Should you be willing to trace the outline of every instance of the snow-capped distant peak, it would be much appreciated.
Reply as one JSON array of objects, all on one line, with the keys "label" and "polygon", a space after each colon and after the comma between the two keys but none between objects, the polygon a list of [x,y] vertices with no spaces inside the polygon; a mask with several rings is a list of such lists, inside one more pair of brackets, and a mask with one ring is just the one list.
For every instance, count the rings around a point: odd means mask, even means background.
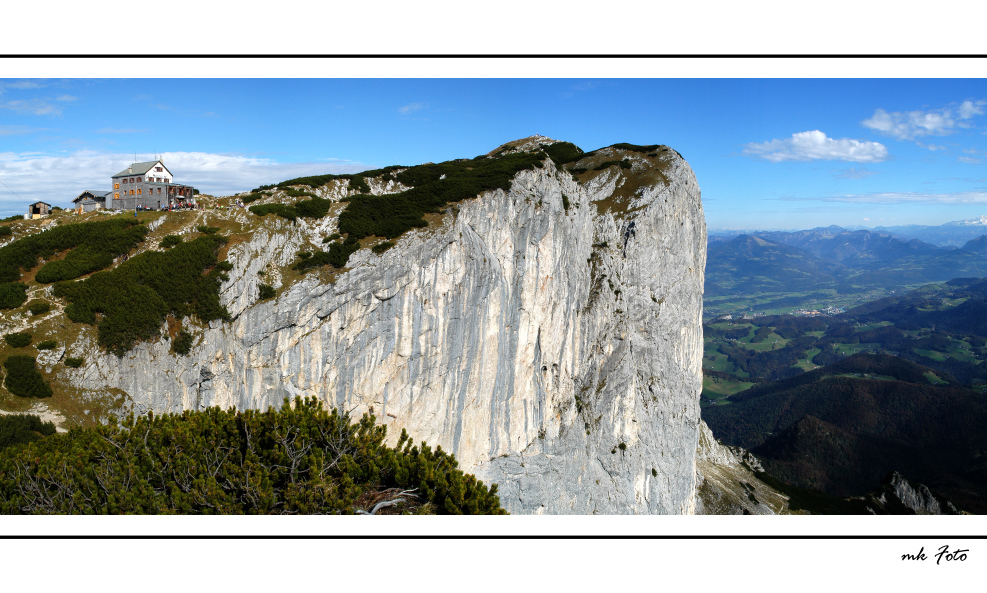
[{"label": "snow-capped distant peak", "polygon": [[964,226],[987,226],[987,215],[981,215],[980,217],[961,221],[957,221],[946,223],[947,225]]}]

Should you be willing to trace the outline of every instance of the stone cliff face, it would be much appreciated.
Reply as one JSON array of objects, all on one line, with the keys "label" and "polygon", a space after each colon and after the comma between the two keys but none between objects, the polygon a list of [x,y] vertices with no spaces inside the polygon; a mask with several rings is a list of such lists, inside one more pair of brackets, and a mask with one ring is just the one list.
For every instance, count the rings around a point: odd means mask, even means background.
[{"label": "stone cliff face", "polygon": [[[497,190],[457,203],[428,228],[410,231],[380,256],[362,248],[350,257],[347,269],[328,281],[313,272],[286,288],[276,299],[255,303],[259,281],[281,283],[277,274],[257,275],[292,263],[295,252],[336,229],[333,216],[314,223],[273,221],[248,241],[231,247],[227,259],[235,265],[221,297],[235,319],[196,329],[197,341],[187,358],[170,353],[168,340],[141,344],[122,358],[104,354],[91,356],[84,373],[74,375],[75,386],[84,390],[121,389],[139,411],[173,412],[215,406],[244,409],[279,406],[285,397],[312,396],[355,414],[372,411],[394,441],[404,428],[415,439],[454,453],[463,469],[498,485],[503,506],[513,513],[694,513],[702,344],[701,315],[706,234],[699,189],[687,163],[671,149],[654,158],[631,152],[604,148],[594,159],[625,159],[630,169],[613,166],[581,182],[549,160],[543,168],[519,172],[508,191]],[[374,185],[377,194],[394,190]]]}]

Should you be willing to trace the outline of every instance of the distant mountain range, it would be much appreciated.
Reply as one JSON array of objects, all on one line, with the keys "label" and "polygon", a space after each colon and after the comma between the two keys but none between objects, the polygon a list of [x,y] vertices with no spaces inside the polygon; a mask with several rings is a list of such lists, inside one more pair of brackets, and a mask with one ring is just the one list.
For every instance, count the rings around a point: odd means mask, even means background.
[{"label": "distant mountain range", "polygon": [[[906,241],[915,239],[941,247],[962,247],[969,241],[987,234],[987,215],[983,215],[977,218],[951,222],[940,225],[915,225],[881,226],[870,229],[858,227],[847,228],[836,226],[812,229],[818,231],[836,229],[840,231],[849,231],[866,230],[895,237]],[[765,232],[752,229],[744,230],[710,229],[710,243],[719,242],[731,239],[741,234],[752,234],[761,235]],[[795,234],[808,231],[794,231]],[[784,233],[786,231],[772,231]]]},{"label": "distant mountain range", "polygon": [[[987,234],[969,239],[960,247],[944,247],[913,238],[907,239],[886,232],[870,230],[850,230],[836,226],[801,231],[763,231],[731,237],[719,235],[710,235],[706,273],[707,294],[711,296],[733,295],[757,292],[803,291],[844,286],[893,288],[904,285],[929,282],[940,282],[959,277],[987,277]],[[978,227],[983,233],[987,227]]]}]

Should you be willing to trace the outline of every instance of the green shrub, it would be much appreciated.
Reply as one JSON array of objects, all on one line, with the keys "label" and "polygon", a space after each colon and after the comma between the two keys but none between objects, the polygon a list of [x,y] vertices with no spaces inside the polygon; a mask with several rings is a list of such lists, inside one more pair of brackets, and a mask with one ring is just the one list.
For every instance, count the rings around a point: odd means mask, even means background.
[{"label": "green shrub", "polygon": [[311,252],[299,252],[295,254],[299,259],[305,260],[313,256]]},{"label": "green shrub", "polygon": [[610,167],[616,165],[623,169],[629,169],[632,167],[632,163],[628,159],[623,159],[618,161],[614,160],[602,162],[593,169],[595,171],[602,170]]},{"label": "green shrub", "polygon": [[276,292],[275,288],[269,285],[260,282],[259,287],[259,300],[265,300],[276,296]]},{"label": "green shrub", "polygon": [[0,218],[0,222],[10,222],[24,219],[23,215],[12,215],[12,216],[1,219]]},{"label": "green shrub", "polygon": [[32,338],[31,333],[22,332],[18,333],[5,334],[4,339],[8,345],[17,348],[26,347],[31,344]]},{"label": "green shrub", "polygon": [[432,212],[440,212],[447,204],[475,196],[485,191],[497,189],[509,190],[511,180],[519,171],[540,166],[545,153],[516,153],[495,159],[483,157],[423,165],[406,169],[395,176],[398,181],[413,188],[400,193],[382,196],[357,195],[349,199],[348,206],[339,216],[339,231],[351,238],[359,239],[373,235],[394,239],[412,228],[428,226],[422,215]]},{"label": "green shrub", "polygon": [[561,196],[564,209],[567,212],[570,206],[570,203],[568,198],[566,194],[562,193]]},{"label": "green shrub", "polygon": [[52,391],[43,377],[36,369],[36,357],[24,355],[12,355],[5,360],[4,367],[8,371],[3,385],[12,393],[22,397],[44,398],[52,396]]},{"label": "green shrub", "polygon": [[229,320],[229,314],[218,300],[222,270],[216,269],[204,274],[207,269],[216,267],[218,250],[228,239],[217,235],[209,235],[181,244],[166,252],[146,252],[130,259],[113,270],[100,272],[80,282],[61,282],[55,285],[53,295],[70,300],[64,312],[74,322],[97,324],[96,313],[104,315],[98,323],[98,344],[121,357],[135,342],[156,336],[167,314],[172,313],[179,319],[186,315],[194,315],[205,322],[215,319]]},{"label": "green shrub", "polygon": [[336,240],[341,238],[341,237],[340,233],[335,233],[323,238],[322,243],[328,243]]},{"label": "green shrub", "polygon": [[310,192],[302,190],[286,189],[285,188],[284,192],[287,196],[292,197],[315,197]]},{"label": "green shrub", "polygon": [[321,218],[325,216],[332,205],[333,201],[315,197],[311,199],[300,201],[291,206],[279,203],[253,206],[248,207],[250,211],[259,216],[264,216],[272,213],[286,219],[294,221],[299,217],[314,218]]},{"label": "green shrub", "polygon": [[2,282],[0,285],[0,309],[10,309],[17,308],[27,301],[27,285],[21,282]]},{"label": "green shrub", "polygon": [[190,333],[183,329],[184,330],[180,330],[173,343],[172,349],[176,353],[184,356],[189,354],[190,351],[193,344],[193,337]]},{"label": "green shrub", "polygon": [[349,239],[342,243],[337,242],[330,244],[329,251],[317,252],[310,257],[301,261],[292,268],[298,271],[304,272],[310,269],[327,265],[331,265],[338,269],[344,268],[349,256],[360,248],[359,243],[354,239]]},{"label": "green shrub", "polygon": [[[404,168],[405,167],[395,165],[380,169],[365,171],[358,174],[329,174],[323,175],[302,177],[289,180],[283,182],[277,185],[282,188],[294,185],[306,185],[310,187],[319,187],[326,184],[331,181],[345,179],[350,180],[350,186],[355,188],[353,179],[357,178],[361,179],[355,183],[362,188],[357,191],[369,192],[369,187],[365,183],[365,178],[370,178],[391,175],[393,171]],[[271,188],[275,186],[263,186],[254,192],[264,188]]]},{"label": "green shrub", "polygon": [[165,249],[170,248],[182,243],[183,239],[177,235],[166,235],[159,244],[160,248]]},{"label": "green shrub", "polygon": [[216,263],[215,268],[224,271],[229,271],[233,270],[234,266],[231,261],[223,260],[225,261],[220,261]]},{"label": "green shrub", "polygon": [[503,514],[495,485],[488,488],[472,475],[462,473],[454,456],[424,443],[415,447],[404,432],[394,448],[385,445],[386,428],[368,414],[355,421],[311,398],[283,404],[279,410],[222,411],[216,407],[194,413],[130,416],[123,421],[52,435],[36,442],[8,450],[0,458],[0,513],[69,514],[350,514],[371,509],[373,500],[389,500],[388,490],[414,490],[410,511],[422,513]]},{"label": "green shrub", "polygon": [[256,215],[262,217],[272,213],[283,218],[293,221],[297,220],[298,214],[292,206],[278,203],[250,206],[249,210]]},{"label": "green shrub", "polygon": [[41,342],[36,345],[36,349],[41,350],[51,350],[56,348],[58,344],[56,340],[51,339],[45,340]]},{"label": "green shrub", "polygon": [[[349,238],[345,244],[333,243],[327,252],[317,253],[294,268],[304,270],[328,264],[338,268],[344,267],[349,255],[358,249],[349,239],[357,240],[373,235],[393,239],[411,229],[427,226],[423,214],[439,211],[449,203],[459,201],[493,189],[509,189],[511,180],[519,171],[540,166],[547,153],[562,161],[583,152],[569,143],[558,143],[544,152],[511,154],[496,158],[480,157],[404,168],[397,166],[354,174],[310,176],[293,179],[277,184],[281,189],[294,185],[320,186],[332,180],[348,179],[351,187],[362,193],[346,199],[348,205],[339,217],[339,230]],[[333,201],[313,198],[292,205],[278,204],[250,206],[250,211],[259,216],[274,214],[293,221],[300,217],[320,218],[326,215]],[[383,196],[365,195],[371,190],[365,179],[379,176],[392,177],[412,189],[400,193]],[[340,238],[338,232],[322,241],[328,243]]]},{"label": "green shrub", "polygon": [[210,235],[215,234],[220,230],[219,227],[210,227],[206,225],[197,225],[197,231],[204,234]]},{"label": "green shrub", "polygon": [[41,315],[50,311],[51,307],[50,303],[43,301],[34,301],[30,303],[28,308],[31,313],[36,316]]},{"label": "green shrub", "polygon": [[613,148],[621,149],[641,153],[648,153],[661,148],[661,145],[637,145],[626,143],[619,143],[611,146]]},{"label": "green shrub", "polygon": [[372,252],[379,255],[395,245],[395,242],[390,241],[386,241],[376,245],[372,247]]},{"label": "green shrub", "polygon": [[262,191],[269,190],[276,188],[277,186],[273,184],[269,184],[271,185],[263,185],[259,187],[252,190],[251,190],[253,193],[257,193]]},{"label": "green shrub", "polygon": [[12,234],[12,230],[10,226],[4,225],[5,226],[0,226],[0,237],[4,237],[13,235]]},{"label": "green shrub", "polygon": [[56,426],[51,422],[42,422],[39,416],[27,414],[10,414],[8,415],[0,415],[0,450],[13,445],[31,442],[56,433]]},{"label": "green shrub", "polygon": [[559,142],[543,148],[548,155],[557,165],[562,165],[577,160],[582,157],[584,153],[580,148],[573,144],[568,142]]},{"label": "green shrub", "polygon": [[263,194],[255,193],[250,193],[240,198],[244,204],[248,204],[252,202],[260,199],[267,196]]},{"label": "green shrub", "polygon": [[321,218],[325,216],[333,203],[331,200],[314,197],[312,199],[300,201],[294,204],[294,208],[298,216],[309,218]]},{"label": "green shrub", "polygon": [[76,278],[109,266],[115,257],[125,254],[142,241],[148,230],[135,219],[116,218],[109,220],[56,226],[45,232],[19,239],[0,249],[0,282],[16,282],[20,277],[21,270],[28,270],[37,266],[39,257],[49,258],[60,251],[71,250],[64,259],[50,262],[41,267],[35,277],[38,282],[47,283]]},{"label": "green shrub", "polygon": [[64,364],[69,367],[73,368],[77,368],[81,367],[84,363],[84,359],[78,358],[69,357],[65,359]]}]

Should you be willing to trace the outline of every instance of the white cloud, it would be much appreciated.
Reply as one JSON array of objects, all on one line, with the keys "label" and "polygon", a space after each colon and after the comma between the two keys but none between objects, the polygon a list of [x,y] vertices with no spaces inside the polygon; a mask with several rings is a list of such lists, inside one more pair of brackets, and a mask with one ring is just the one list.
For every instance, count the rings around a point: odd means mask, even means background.
[{"label": "white cloud", "polygon": [[40,129],[23,126],[0,125],[0,136],[26,134],[40,131]]},{"label": "white cloud", "polygon": [[982,100],[980,101],[974,102],[967,100],[962,103],[958,109],[960,119],[968,119],[975,115],[980,115],[984,113],[984,106],[987,102]]},{"label": "white cloud", "polygon": [[407,114],[415,112],[424,109],[427,105],[423,103],[417,102],[400,107],[398,110],[402,115]]},{"label": "white cloud", "polygon": [[979,164],[982,162],[978,159],[973,157],[966,157],[962,156],[957,158],[961,162],[969,164]]},{"label": "white cloud", "polygon": [[600,83],[595,81],[583,81],[570,86],[568,90],[562,93],[562,98],[570,98],[581,92],[589,91],[598,87]]},{"label": "white cloud", "polygon": [[881,162],[887,158],[887,150],[885,146],[877,142],[855,140],[846,138],[840,139],[828,138],[826,134],[818,130],[793,133],[791,138],[783,139],[774,139],[768,142],[747,144],[743,152],[746,154],[760,157],[773,162],[789,161],[836,160],[865,163]]},{"label": "white cloud", "polygon": [[[31,153],[0,152],[0,180],[22,199],[0,186],[0,218],[23,211],[27,204],[40,200],[63,207],[71,207],[71,201],[84,189],[110,191],[110,177],[134,161],[134,155],[91,151],[78,151],[59,155]],[[367,166],[353,161],[282,163],[269,159],[242,155],[195,152],[175,152],[162,154],[163,161],[175,177],[176,182],[189,184],[205,193],[215,195],[231,195],[265,184],[275,183],[299,176],[348,173],[366,170]],[[154,156],[137,154],[137,160],[151,160]]]},{"label": "white cloud", "polygon": [[971,126],[968,121],[977,115],[982,115],[987,104],[985,100],[972,101],[968,100],[956,106],[950,106],[934,110],[922,110],[891,112],[878,108],[872,117],[860,123],[866,127],[888,136],[903,140],[911,140],[924,136],[944,136],[952,133],[957,129]]},{"label": "white cloud", "polygon": [[877,172],[865,169],[859,169],[852,167],[847,170],[838,172],[839,173],[834,176],[839,179],[863,179],[871,176],[877,174]]},{"label": "white cloud", "polygon": [[26,89],[43,88],[44,85],[32,81],[23,81],[19,81],[11,83],[4,83],[5,88],[22,89]]},{"label": "white cloud", "polygon": [[815,201],[853,203],[891,204],[914,203],[937,204],[987,204],[987,191],[970,191],[966,192],[940,193],[906,192],[878,192],[866,194],[848,194],[840,196],[834,196],[811,198],[790,198],[785,201],[800,201],[804,200]]},{"label": "white cloud", "polygon": [[52,105],[44,99],[28,99],[26,100],[12,100],[4,103],[0,103],[0,109],[8,109],[20,114],[49,115],[59,115],[63,112],[60,107]]}]

